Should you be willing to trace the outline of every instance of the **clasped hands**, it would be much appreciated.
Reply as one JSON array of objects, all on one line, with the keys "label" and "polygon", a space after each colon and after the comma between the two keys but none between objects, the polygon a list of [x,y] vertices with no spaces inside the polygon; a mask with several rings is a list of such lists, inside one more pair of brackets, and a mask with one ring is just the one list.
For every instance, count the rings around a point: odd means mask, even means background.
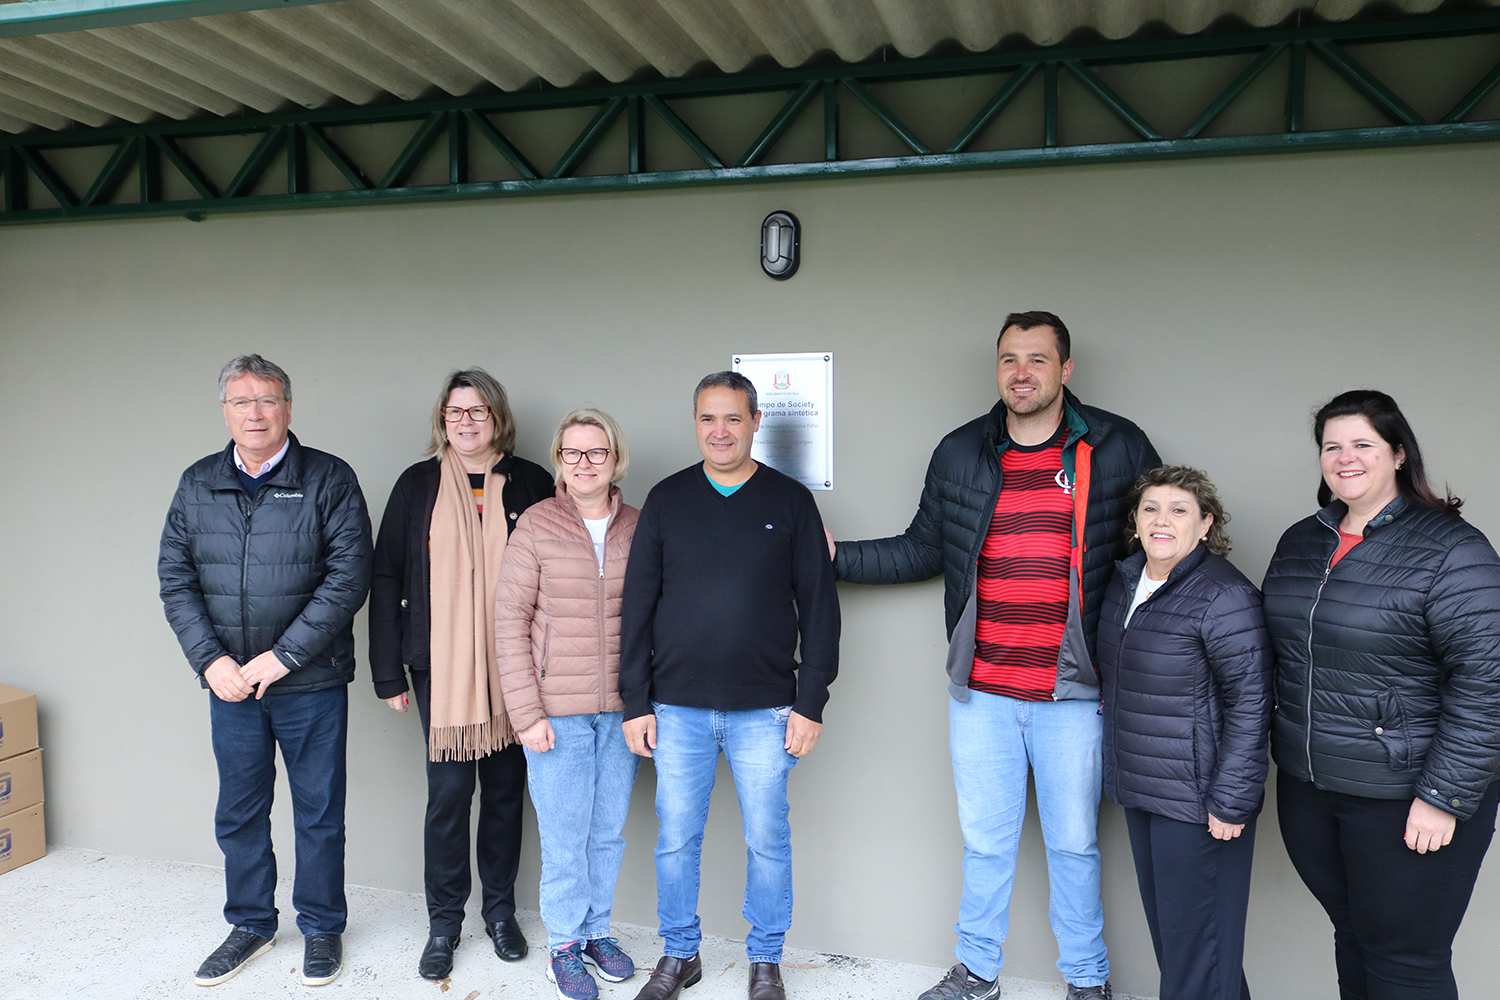
[{"label": "clasped hands", "polygon": [[203,675],[213,693],[221,700],[228,702],[238,702],[244,700],[253,692],[257,700],[263,698],[269,686],[290,673],[271,650],[256,656],[242,667],[229,656],[221,656],[206,669]]}]

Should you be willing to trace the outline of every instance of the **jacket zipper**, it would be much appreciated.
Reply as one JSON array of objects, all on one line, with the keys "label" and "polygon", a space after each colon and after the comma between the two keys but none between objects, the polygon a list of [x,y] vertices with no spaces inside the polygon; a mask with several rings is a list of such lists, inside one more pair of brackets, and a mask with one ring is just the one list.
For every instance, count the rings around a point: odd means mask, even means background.
[{"label": "jacket zipper", "polygon": [[[1330,575],[1333,563],[1333,554],[1330,554],[1328,562],[1318,586],[1314,599],[1308,613],[1309,629],[1307,643],[1308,661],[1306,671],[1306,704],[1305,751],[1310,781],[1315,784],[1315,776],[1311,751],[1312,730],[1313,726],[1311,712],[1313,696],[1313,618],[1322,593]],[[1336,536],[1339,530],[1335,527],[1332,528]],[[1337,553],[1337,537],[1334,553]]]},{"label": "jacket zipper", "polygon": [[254,514],[259,493],[258,488],[256,496],[247,498],[241,508],[244,527],[244,537],[241,564],[242,568],[241,593],[242,649],[247,657],[251,647],[248,624],[248,583],[251,534]]},{"label": "jacket zipper", "polygon": [[[599,712],[603,713],[606,708],[607,666],[607,653],[605,631],[605,579],[604,558],[599,560],[599,568],[597,588],[596,618],[598,622],[599,654]],[[604,541],[606,556],[607,552],[608,531],[612,524],[607,524]]]}]

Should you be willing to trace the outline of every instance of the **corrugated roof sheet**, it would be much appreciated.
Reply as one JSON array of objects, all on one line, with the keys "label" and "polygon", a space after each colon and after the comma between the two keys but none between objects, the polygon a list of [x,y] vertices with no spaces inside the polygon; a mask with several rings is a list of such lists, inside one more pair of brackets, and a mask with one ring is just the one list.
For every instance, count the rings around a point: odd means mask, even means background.
[{"label": "corrugated roof sheet", "polygon": [[[1329,21],[1357,16],[1368,0],[1137,0],[344,0],[100,28],[0,38],[0,130],[14,132],[220,115],[468,94],[488,89],[519,90],[540,81],[563,88],[597,76],[614,83],[653,71],[672,78],[709,68],[731,74],[764,59],[793,68],[826,51],[847,62],[860,62],[888,46],[902,57],[920,57],[949,42],[975,52],[992,49],[1008,36],[1021,35],[1039,45],[1055,44],[1082,27],[1111,39],[1128,37],[1154,21],[1182,34],[1198,33],[1228,14],[1256,27],[1279,24],[1300,10]],[[1430,12],[1441,0],[1395,0],[1406,13]]]}]

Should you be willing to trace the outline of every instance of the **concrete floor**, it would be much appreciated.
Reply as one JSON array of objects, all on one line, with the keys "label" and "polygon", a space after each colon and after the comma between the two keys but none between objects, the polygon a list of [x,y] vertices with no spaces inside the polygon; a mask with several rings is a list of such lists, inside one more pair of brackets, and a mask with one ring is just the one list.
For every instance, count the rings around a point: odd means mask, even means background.
[{"label": "concrete floor", "polygon": [[[451,979],[436,984],[420,979],[415,970],[426,927],[423,896],[352,886],[347,890],[352,921],[344,937],[345,967],[337,982],[315,990],[300,984],[301,939],[295,929],[289,879],[279,883],[277,904],[284,922],[274,950],[251,963],[238,977],[209,991],[193,984],[192,972],[228,931],[218,916],[222,906],[222,870],[206,866],[106,855],[94,851],[53,847],[49,856],[0,877],[0,1000],[140,1000],[268,998],[285,996],[391,1000],[493,1000],[553,1000],[554,988],[545,980],[544,931],[536,912],[517,913],[533,949],[525,961],[510,966],[498,960],[479,930],[481,922],[472,906]],[[791,1000],[888,1000],[914,997],[940,979],[944,969],[788,949],[783,962],[784,980]],[[703,943],[704,980],[685,995],[691,1000],[738,1000],[745,995],[746,967],[742,942],[708,937]],[[653,965],[661,953],[659,941],[650,927],[615,925],[621,945],[643,968]],[[1061,1000],[1065,990],[1050,983],[1002,979],[1004,1000]],[[621,984],[601,983],[601,1000],[631,1000],[645,979],[639,975]]]}]

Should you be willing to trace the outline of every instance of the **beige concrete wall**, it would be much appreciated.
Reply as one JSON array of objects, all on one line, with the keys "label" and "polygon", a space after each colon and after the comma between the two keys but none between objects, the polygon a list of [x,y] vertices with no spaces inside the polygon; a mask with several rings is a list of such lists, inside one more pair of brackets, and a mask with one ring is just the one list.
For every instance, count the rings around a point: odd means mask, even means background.
[{"label": "beige concrete wall", "polygon": [[[1431,468],[1470,500],[1469,517],[1492,535],[1500,530],[1500,484],[1490,439],[1497,424],[1494,234],[1500,224],[1500,148],[1480,146],[439,205],[0,230],[0,447],[5,641],[0,680],[38,691],[47,756],[48,822],[54,843],[218,864],[211,823],[215,788],[206,707],[159,609],[154,566],[160,524],[180,469],[227,440],[214,397],[216,370],[233,353],[257,350],[285,365],[295,382],[294,430],[355,466],[377,518],[396,475],[421,453],[434,386],[455,365],[487,365],[513,393],[523,455],[541,460],[554,422],[570,407],[593,402],[620,418],[635,457],[626,497],[638,504],[655,480],[697,459],[688,415],[691,384],[737,351],[836,351],[837,488],[817,500],[840,537],[896,533],[911,516],[929,451],[944,432],[992,405],[995,324],[1008,309],[1052,308],[1074,328],[1078,395],[1139,421],[1168,460],[1202,465],[1220,485],[1233,518],[1234,561],[1259,580],[1279,532],[1312,509],[1317,473],[1307,422],[1312,408],[1346,387],[1378,385],[1400,398],[1429,451]],[[940,584],[884,589],[844,587],[843,673],[833,690],[823,745],[792,776],[798,905],[791,943],[835,952],[947,964],[960,883],[960,846],[947,755]],[[352,689],[348,877],[355,882],[419,892],[423,779],[418,728],[375,700],[363,668]],[[1292,999],[1332,996],[1331,932],[1289,866],[1270,811],[1261,826],[1247,963],[1256,995]],[[1119,810],[1106,806],[1102,820],[1109,939],[1117,986],[1151,994],[1157,981]],[[702,908],[707,930],[742,937],[743,850],[728,781],[720,781],[707,843]],[[1024,838],[1007,972],[1055,977],[1041,845],[1033,822]],[[650,768],[638,783],[616,916],[654,925]],[[1468,992],[1495,980],[1500,878],[1490,863],[1458,943],[1459,981]],[[758,223],[772,209],[794,210],[804,222],[804,266],[789,283],[768,281],[755,260]],[[180,929],[210,939],[218,914],[191,913]],[[534,905],[537,862],[531,839],[519,890]],[[290,862],[289,813],[281,803],[278,842]]]}]

